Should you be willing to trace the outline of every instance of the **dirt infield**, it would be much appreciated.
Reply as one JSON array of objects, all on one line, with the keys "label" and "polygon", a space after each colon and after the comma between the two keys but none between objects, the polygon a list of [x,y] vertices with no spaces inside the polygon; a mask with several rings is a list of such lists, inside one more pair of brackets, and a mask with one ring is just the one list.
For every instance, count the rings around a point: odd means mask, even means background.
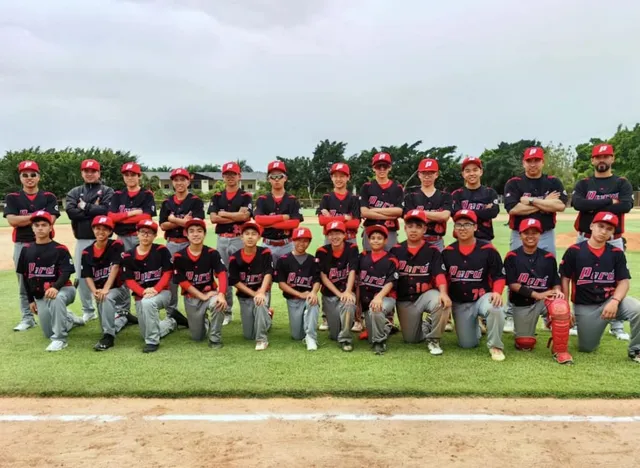
[{"label": "dirt infield", "polygon": [[[460,467],[484,465],[493,467],[510,466],[637,466],[638,449],[636,436],[640,421],[558,422],[540,420],[547,416],[640,416],[640,401],[489,399],[413,399],[357,400],[324,398],[308,400],[248,400],[36,399],[0,399],[0,432],[3,442],[0,466],[25,467],[53,466],[78,467],[136,466],[153,467],[176,466],[202,467],[217,466],[259,467],[286,466],[407,466],[442,465]],[[3,417],[28,414],[41,417],[49,415],[109,415],[123,418],[113,422],[43,421],[39,420],[11,422]],[[458,421],[379,421],[375,417],[389,418],[394,415],[458,416]],[[506,415],[531,415],[536,421],[474,421],[472,417],[492,414],[499,417]],[[230,417],[234,422],[206,421],[189,421],[182,415],[206,415]],[[259,414],[288,415],[288,420],[249,420]],[[347,420],[351,416],[364,413],[375,416],[366,420]],[[320,414],[316,420],[297,421],[310,413]],[[326,412],[343,415],[342,419],[321,416]],[[161,420],[164,415],[172,415],[179,420]]]}]

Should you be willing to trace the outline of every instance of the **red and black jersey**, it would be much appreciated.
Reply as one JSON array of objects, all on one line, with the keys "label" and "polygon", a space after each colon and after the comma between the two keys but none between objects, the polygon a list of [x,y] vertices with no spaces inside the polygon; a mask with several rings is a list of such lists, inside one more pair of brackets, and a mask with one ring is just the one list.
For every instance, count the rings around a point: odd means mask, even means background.
[{"label": "red and black jersey", "polygon": [[377,294],[389,283],[393,283],[393,290],[385,297],[396,298],[396,290],[398,279],[398,262],[396,258],[385,251],[376,253],[365,251],[359,257],[357,275],[358,279],[359,297],[363,311],[368,310],[371,302],[376,294]]},{"label": "red and black jersey", "polygon": [[[274,274],[274,282],[283,282],[298,292],[307,292],[311,291],[316,283],[320,282],[320,273],[316,259],[313,255],[307,254],[303,256],[297,256],[292,253],[285,255],[278,259]],[[297,298],[283,291],[283,296],[288,299],[294,299]]]},{"label": "red and black jersey", "polygon": [[[142,189],[137,192],[129,192],[125,189],[123,190],[116,190],[113,195],[109,209],[109,213],[125,213],[133,210],[140,209],[146,214],[152,217],[156,216],[156,210],[154,196],[151,191]],[[133,235],[136,231],[135,223],[128,223],[116,222],[114,232],[120,236]]]},{"label": "red and black jersey", "polygon": [[[323,210],[327,210],[331,217],[345,215],[349,215],[353,218],[359,220],[361,216],[359,199],[349,192],[342,194],[338,194],[334,192],[323,194],[319,207],[316,211],[316,214],[320,215]],[[347,239],[355,239],[357,231],[347,230]]]},{"label": "red and black jersey", "polygon": [[397,295],[398,301],[406,301],[415,302],[421,294],[437,287],[441,284],[446,284],[446,270],[443,263],[442,255],[438,248],[423,241],[419,247],[413,248],[408,247],[407,241],[395,245],[389,252],[398,259],[398,265],[397,269],[399,276],[397,284]]},{"label": "red and black jersey", "polygon": [[198,290],[202,292],[214,291],[218,289],[216,278],[223,274],[225,275],[225,290],[226,288],[226,268],[219,252],[215,249],[204,245],[200,254],[196,256],[186,247],[174,254],[173,263],[174,272],[173,279],[173,283],[181,285],[183,295],[187,295],[189,286],[193,286]]},{"label": "red and black jersey", "polygon": [[[213,213],[217,214],[221,210],[234,213],[239,212],[242,207],[248,208],[250,217],[253,217],[253,203],[251,194],[240,189],[235,192],[221,191],[223,192],[216,192],[212,197],[208,209],[209,214]],[[215,234],[233,234],[240,235],[240,227],[245,221],[221,224],[217,223],[215,229]]]},{"label": "red and black jersey", "polygon": [[58,290],[65,286],[71,286],[69,279],[75,270],[73,261],[67,247],[54,241],[45,244],[29,243],[22,249],[17,265],[16,272],[24,277],[26,288],[30,303],[34,300],[43,298],[46,290],[52,287]]},{"label": "red and black jersey", "polygon": [[[397,207],[402,209],[404,202],[404,191],[402,185],[390,180],[383,187],[375,180],[366,182],[361,188],[359,197],[360,201],[360,207],[377,208],[392,208]],[[400,228],[398,220],[385,220],[365,219],[364,224],[365,227],[373,225],[384,225],[390,231],[396,231]]]},{"label": "red and black jersey", "polygon": [[[5,200],[5,206],[3,215],[5,218],[9,215],[26,216],[40,210],[46,211],[52,215],[59,216],[59,211],[56,197],[53,193],[47,192],[41,190],[32,195],[26,194],[22,189],[18,192],[7,194]],[[19,242],[23,243],[36,241],[31,225],[18,227],[13,229],[13,242]]]},{"label": "red and black jersey", "polygon": [[[168,198],[162,202],[159,217],[159,223],[161,224],[168,221],[168,217],[172,214],[178,218],[183,218],[190,213],[193,218],[204,219],[204,205],[202,200],[189,192],[184,200],[178,200],[175,195]],[[164,232],[165,239],[173,238],[176,239],[186,239],[184,232],[184,228],[180,226]]]},{"label": "red and black jersey", "polygon": [[[560,285],[560,279],[558,273],[557,261],[553,254],[545,250],[539,248],[532,254],[527,254],[522,247],[507,253],[504,263],[507,285],[514,284],[520,284],[527,287],[533,291],[541,293]],[[517,306],[527,306],[536,303],[535,299],[521,295],[510,290],[509,293],[510,302]]]},{"label": "red and black jersey", "polygon": [[[544,199],[546,196],[555,191],[560,193],[560,200],[566,204],[568,200],[568,196],[561,181],[557,178],[553,176],[543,174],[540,178],[534,179],[529,178],[524,175],[511,178],[506,184],[504,191],[505,200],[504,204],[507,212],[511,211],[520,201],[521,197]],[[531,214],[520,216],[509,215],[509,225],[512,230],[517,230],[522,220],[532,218],[540,220],[544,232],[554,229],[556,224],[556,213],[545,213],[539,211]]]},{"label": "red and black jersey", "polygon": [[[267,216],[278,215],[289,215],[290,219],[295,219],[301,222],[304,220],[299,202],[295,196],[290,194],[286,193],[279,199],[274,198],[272,193],[258,197],[256,204],[255,215],[263,215]],[[270,227],[265,227],[263,234],[263,238],[273,240],[279,240],[286,239],[291,237],[291,231],[287,230],[278,229]]]},{"label": "red and black jersey", "polygon": [[[452,212],[452,195],[436,189],[433,195],[429,197],[419,188],[406,194],[404,200],[404,214],[415,209],[427,211],[435,211],[437,212],[446,211]],[[441,237],[446,234],[447,222],[428,221],[425,236],[437,236]]]},{"label": "red and black jersey", "polygon": [[[604,178],[588,177],[577,182],[572,195],[572,206],[579,212],[574,225],[575,231],[591,234],[590,226],[596,214],[603,211],[611,212],[617,215],[619,219],[619,223],[615,230],[614,234],[618,235],[624,233],[624,215],[633,208],[633,187],[626,178],[614,175]],[[613,204],[616,199],[618,203]]]},{"label": "red and black jersey", "polygon": [[[121,264],[124,252],[124,245],[121,240],[108,239],[105,248],[101,250],[97,248],[95,242],[91,245],[82,251],[81,264],[81,278],[92,278],[97,289],[102,289],[107,281],[113,267]],[[122,285],[121,275],[119,274],[113,286],[118,287]]]},{"label": "red and black jersey", "polygon": [[494,239],[494,233],[492,220],[498,216],[500,210],[497,192],[492,188],[481,185],[476,189],[469,189],[465,187],[460,188],[452,192],[452,214],[463,209],[474,211],[478,219],[478,226],[475,235],[476,238],[490,241]]},{"label": "red and black jersey", "polygon": [[[262,246],[258,246],[255,255],[247,255],[242,248],[235,252],[229,259],[229,285],[235,285],[240,282],[253,291],[258,291],[261,287],[264,279],[266,275],[273,275],[273,264],[271,251],[267,248]],[[250,296],[237,289],[237,297],[242,298],[249,298]]]},{"label": "red and black jersey", "polygon": [[[342,251],[334,251],[330,243],[317,249],[316,256],[320,272],[325,274],[330,282],[340,291],[344,292],[347,285],[349,273],[352,271],[357,272],[359,257],[359,253],[357,245],[350,243],[346,243]],[[328,296],[335,296],[330,290],[323,285],[322,288],[322,294]]]},{"label": "red and black jersey", "polygon": [[449,294],[453,302],[462,303],[475,302],[487,293],[493,292],[502,293],[505,283],[505,273],[502,260],[499,253],[492,244],[486,241],[478,240],[471,246],[460,246],[457,241],[446,247],[443,251],[443,259],[447,273],[447,277],[449,285]]},{"label": "red and black jersey", "polygon": [[572,300],[575,304],[590,305],[601,304],[611,297],[619,281],[631,278],[624,252],[620,249],[607,244],[601,249],[597,250],[593,248],[586,241],[571,246],[566,250],[560,265],[560,275],[571,280],[572,286]]},{"label": "red and black jersey", "polygon": [[143,296],[143,290],[147,288],[154,288],[161,291],[167,289],[173,272],[172,259],[170,252],[164,245],[152,244],[150,251],[144,255],[140,255],[136,248],[125,252],[121,263],[122,271],[122,277],[126,282],[127,285],[132,291],[133,296],[139,299]]}]

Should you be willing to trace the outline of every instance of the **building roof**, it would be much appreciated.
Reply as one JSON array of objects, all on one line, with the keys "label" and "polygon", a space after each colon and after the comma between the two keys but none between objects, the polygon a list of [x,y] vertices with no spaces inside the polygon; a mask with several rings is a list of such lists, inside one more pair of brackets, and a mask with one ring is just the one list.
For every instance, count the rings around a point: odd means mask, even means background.
[{"label": "building roof", "polygon": [[[267,174],[264,172],[247,172],[242,174],[242,180],[254,180],[258,181],[265,182],[267,178]],[[203,179],[222,180],[222,172],[196,172],[192,174],[195,176],[201,176],[197,179]],[[145,171],[144,173],[148,178],[157,177],[161,180],[166,180],[170,179],[170,172],[165,172]]]}]

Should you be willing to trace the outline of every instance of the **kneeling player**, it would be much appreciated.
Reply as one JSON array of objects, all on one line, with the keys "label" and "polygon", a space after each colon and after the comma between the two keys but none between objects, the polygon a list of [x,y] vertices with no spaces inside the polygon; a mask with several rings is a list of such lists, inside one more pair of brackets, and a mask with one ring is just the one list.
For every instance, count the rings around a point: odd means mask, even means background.
[{"label": "kneeling player", "polygon": [[[640,363],[640,300],[627,296],[631,278],[623,250],[608,243],[619,221],[615,214],[608,212],[598,212],[590,225],[592,234],[587,241],[573,245],[565,252],[560,267],[560,272],[563,292],[567,297],[573,297],[575,317],[578,330],[578,347],[581,352],[592,352],[597,348],[607,325],[612,320],[629,320],[631,327],[631,339],[629,343],[628,354],[635,363]],[[572,289],[570,296],[570,284]]]},{"label": "kneeling player", "polygon": [[516,348],[522,350],[532,350],[536,343],[536,326],[540,315],[548,316],[551,329],[553,347],[552,351],[554,359],[561,364],[572,364],[572,358],[568,351],[568,346],[570,323],[570,307],[561,291],[556,259],[552,253],[538,248],[538,243],[543,230],[539,220],[530,218],[522,221],[519,227],[522,246],[508,253],[505,258],[506,279],[510,290],[509,299],[514,306],[513,313]]},{"label": "kneeling player", "polygon": [[162,245],[154,244],[158,229],[158,225],[153,220],[144,220],[137,223],[137,233],[140,244],[124,254],[122,263],[123,275],[126,285],[132,292],[134,298],[141,334],[145,341],[142,352],[147,353],[158,351],[160,339],[175,330],[177,326],[175,319],[168,317],[161,321],[159,315],[159,310],[168,308],[171,298],[169,287],[173,271],[171,261],[171,255],[168,249]]},{"label": "kneeling player", "polygon": [[[451,314],[451,300],[448,295],[448,286],[441,254],[437,247],[426,242],[424,238],[427,225],[427,218],[424,210],[412,210],[404,217],[407,240],[393,247],[390,253],[398,259],[397,310],[404,341],[408,343],[418,343],[426,340],[430,354],[440,356],[443,352],[439,342]],[[428,320],[423,321],[423,313],[428,313]]]},{"label": "kneeling player", "polygon": [[39,315],[41,328],[45,337],[52,340],[45,351],[59,351],[67,347],[68,332],[75,326],[84,325],[84,321],[67,310],[67,306],[75,300],[76,291],[69,280],[75,270],[73,261],[66,246],[52,240],[50,235],[52,230],[53,219],[49,213],[44,211],[36,211],[31,217],[32,228],[35,236],[35,243],[27,244],[20,253],[16,271],[23,277],[31,312]]},{"label": "kneeling player", "polygon": [[[204,245],[204,239],[206,235],[206,222],[199,218],[191,218],[185,224],[185,233],[189,243],[187,247],[174,254],[174,271],[173,282],[181,287],[190,332],[193,340],[200,341],[204,339],[207,333],[207,323],[209,323],[209,347],[216,349],[222,348],[221,334],[227,303],[225,298],[227,287],[227,273],[219,252],[215,249]],[[211,317],[208,322],[207,311],[211,311]]]},{"label": "kneeling player", "polygon": [[275,277],[286,300],[287,304],[291,334],[294,340],[304,340],[308,351],[317,351],[317,338],[316,325],[319,314],[318,294],[320,287],[320,280],[318,267],[315,257],[306,252],[313,237],[309,228],[296,228],[293,232],[293,252],[283,256],[278,260],[275,271]]},{"label": "kneeling player", "polygon": [[103,335],[99,342],[93,347],[97,351],[104,351],[114,346],[115,335],[128,324],[127,315],[118,313],[126,308],[129,302],[129,291],[122,282],[120,275],[120,264],[122,260],[124,245],[120,240],[110,239],[114,229],[114,221],[107,216],[96,216],[91,224],[96,241],[82,251],[81,264],[81,277],[86,280],[86,284],[95,299]]},{"label": "kneeling player", "polygon": [[240,226],[243,248],[235,252],[229,259],[229,284],[235,286],[240,306],[241,318],[243,333],[245,339],[256,341],[255,349],[259,351],[267,349],[268,345],[268,334],[272,321],[272,312],[269,307],[270,301],[270,291],[273,275],[272,254],[269,248],[257,245],[262,233],[262,229],[255,221],[249,221]]},{"label": "kneeling player", "polygon": [[475,238],[475,232],[477,228],[477,215],[471,210],[460,210],[454,216],[454,230],[457,241],[445,248],[443,252],[444,263],[447,271],[454,321],[459,344],[463,348],[472,348],[478,346],[481,334],[477,320],[478,316],[485,317],[487,324],[487,343],[492,359],[496,361],[504,361],[502,334],[505,317],[502,298],[505,282],[504,268],[500,255],[492,244]]},{"label": "kneeling player", "polygon": [[330,339],[337,340],[342,350],[348,352],[353,350],[351,329],[353,325],[356,306],[356,298],[353,292],[358,264],[359,256],[357,245],[345,242],[346,236],[346,225],[342,222],[336,221],[327,225],[326,230],[330,243],[319,248],[316,253],[322,285],[322,306],[328,322]]}]

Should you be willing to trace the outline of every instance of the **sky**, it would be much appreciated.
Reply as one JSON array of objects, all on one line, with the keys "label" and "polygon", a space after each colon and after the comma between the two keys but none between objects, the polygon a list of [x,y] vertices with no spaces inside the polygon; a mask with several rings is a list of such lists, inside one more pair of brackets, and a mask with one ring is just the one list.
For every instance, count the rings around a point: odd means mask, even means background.
[{"label": "sky", "polygon": [[347,141],[347,155],[377,146],[423,141],[423,147],[457,145],[460,155],[477,155],[501,142],[530,138],[570,145],[613,134],[619,124],[631,126],[640,121],[640,2],[636,0],[450,0],[134,0],[0,0],[0,153],[27,147],[104,147],[132,151],[147,165],[217,163],[244,158],[257,170],[276,157],[309,156],[320,139]]}]

